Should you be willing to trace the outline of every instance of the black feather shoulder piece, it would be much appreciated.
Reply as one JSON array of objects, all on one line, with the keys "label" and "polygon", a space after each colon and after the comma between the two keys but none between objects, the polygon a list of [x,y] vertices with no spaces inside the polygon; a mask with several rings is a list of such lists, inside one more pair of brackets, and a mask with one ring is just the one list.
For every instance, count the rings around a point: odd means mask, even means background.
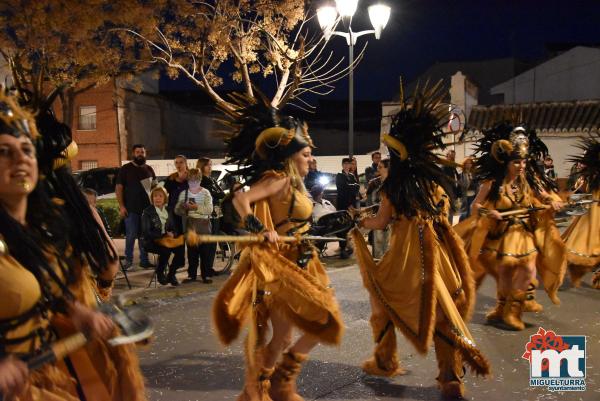
[{"label": "black feather shoulder piece", "polygon": [[475,151],[474,174],[479,182],[491,180],[502,182],[506,173],[506,163],[513,148],[509,138],[513,130],[513,125],[506,121],[496,125],[492,128],[484,131],[482,136],[478,139],[475,145]]},{"label": "black feather shoulder piece", "polygon": [[600,142],[598,138],[586,138],[581,140],[581,141],[577,146],[582,152],[581,156],[572,156],[569,161],[582,164],[582,167],[580,173],[585,179],[588,186],[588,191],[593,192],[600,189]]},{"label": "black feather shoulder piece", "polygon": [[401,101],[400,110],[391,117],[391,126],[389,134],[384,134],[383,141],[390,149],[390,166],[388,178],[384,182],[382,189],[393,205],[397,213],[407,216],[412,216],[417,214],[436,215],[440,213],[440,209],[436,203],[434,196],[437,185],[441,185],[447,194],[451,195],[453,184],[450,179],[443,171],[439,165],[442,161],[434,153],[435,149],[444,148],[443,137],[454,132],[444,132],[450,118],[449,105],[444,102],[446,94],[441,81],[430,87],[416,88],[414,94],[405,100],[401,93]]},{"label": "black feather shoulder piece", "polygon": [[544,172],[543,166],[540,162],[544,160],[549,153],[548,149],[544,142],[537,136],[537,132],[533,129],[527,130],[527,134],[529,145],[529,156],[527,164],[527,174],[526,176],[529,184],[532,188],[541,189],[548,191],[558,192],[558,187],[555,181],[548,178]]}]

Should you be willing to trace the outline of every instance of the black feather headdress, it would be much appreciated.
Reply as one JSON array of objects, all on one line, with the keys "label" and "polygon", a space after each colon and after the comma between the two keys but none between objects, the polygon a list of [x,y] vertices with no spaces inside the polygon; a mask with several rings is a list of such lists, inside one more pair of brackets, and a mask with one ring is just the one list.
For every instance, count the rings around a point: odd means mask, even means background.
[{"label": "black feather headdress", "polygon": [[441,81],[431,87],[416,88],[414,94],[405,100],[402,93],[400,111],[393,115],[389,134],[384,134],[383,141],[390,149],[390,166],[388,178],[384,182],[382,189],[396,209],[397,213],[409,216],[414,215],[418,212],[434,215],[441,213],[433,197],[436,185],[441,185],[448,194],[452,194],[453,183],[438,165],[442,162],[434,152],[435,149],[444,148],[443,137],[453,132],[444,132],[450,118],[449,105],[443,101],[446,95]]},{"label": "black feather headdress", "polygon": [[241,177],[248,186],[260,179],[263,172],[270,170],[283,171],[285,160],[295,153],[308,146],[314,147],[307,130],[307,125],[294,117],[283,115],[270,105],[268,99],[259,91],[255,88],[257,99],[238,94],[231,95],[232,102],[237,106],[233,109],[221,108],[227,119],[220,121],[231,129],[223,133],[227,147],[226,164],[235,164],[240,167],[237,171],[232,173]]},{"label": "black feather headdress", "polygon": [[527,159],[526,178],[529,185],[533,188],[553,191],[557,189],[556,184],[545,176],[542,166],[537,162],[549,154],[547,147],[534,130],[528,130],[521,124],[515,124],[509,121],[502,121],[489,130],[484,131],[482,136],[475,144],[475,175],[480,182],[492,179],[493,183],[489,198],[496,201],[498,194],[498,190],[504,180],[507,172],[506,167],[511,160],[520,159]]},{"label": "black feather headdress", "polygon": [[532,188],[541,189],[548,191],[558,192],[558,187],[555,181],[547,177],[544,171],[543,165],[541,162],[549,153],[548,149],[544,142],[538,137],[536,131],[532,129],[527,131],[527,135],[529,143],[529,156],[527,166],[527,179],[529,184]]},{"label": "black feather headdress", "polygon": [[582,164],[582,167],[580,173],[585,179],[588,186],[588,191],[593,192],[600,189],[600,141],[596,138],[587,138],[581,140],[577,147],[582,150],[582,155],[569,158],[569,161]]}]

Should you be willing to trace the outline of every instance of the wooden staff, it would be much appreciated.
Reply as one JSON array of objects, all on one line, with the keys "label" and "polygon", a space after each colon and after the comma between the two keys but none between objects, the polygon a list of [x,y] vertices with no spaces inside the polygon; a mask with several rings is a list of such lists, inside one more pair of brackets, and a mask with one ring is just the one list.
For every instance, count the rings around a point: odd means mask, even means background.
[{"label": "wooden staff", "polygon": [[[546,210],[552,207],[549,205],[542,205],[544,206],[511,210],[499,213],[503,218],[506,217],[516,216],[517,217],[527,217],[529,213],[537,211]],[[580,200],[582,201],[569,202],[565,203],[563,209],[574,208],[580,206],[588,205],[594,203],[598,202],[600,200]],[[483,215],[489,214],[490,210],[485,208],[480,208],[480,213]]]},{"label": "wooden staff", "polygon": [[[545,206],[541,207],[536,207],[519,209],[511,210],[503,212],[499,212],[500,216],[504,218],[505,217],[515,216],[520,215],[527,215],[531,212],[543,210],[545,210],[550,206]],[[490,209],[484,208],[480,208],[478,212],[482,215],[488,215],[491,211]]]},{"label": "wooden staff", "polygon": [[29,369],[34,370],[38,369],[46,364],[62,359],[71,353],[86,345],[88,340],[83,333],[79,332],[66,338],[57,341],[51,345],[50,349],[28,360],[27,363]]},{"label": "wooden staff", "polygon": [[[205,243],[233,242],[238,243],[257,243],[266,242],[267,240],[264,235],[259,234],[239,235],[241,236],[231,235],[196,235],[190,236],[188,233],[188,242],[194,245]],[[308,236],[279,236],[279,242],[285,242],[314,241],[323,241],[327,242],[342,241],[343,239],[336,237]]]}]

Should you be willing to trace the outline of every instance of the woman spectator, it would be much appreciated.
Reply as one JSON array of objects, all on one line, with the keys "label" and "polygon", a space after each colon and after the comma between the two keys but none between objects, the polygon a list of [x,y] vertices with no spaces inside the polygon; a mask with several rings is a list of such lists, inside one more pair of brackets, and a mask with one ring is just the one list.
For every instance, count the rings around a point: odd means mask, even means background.
[{"label": "woman spectator", "polygon": [[[167,209],[173,213],[180,193],[188,187],[187,179],[188,173],[188,166],[186,157],[182,155],[177,155],[174,160],[176,171],[167,177],[165,181],[164,187],[168,194],[168,200]],[[174,222],[178,225],[178,229],[181,233],[183,229],[181,217],[174,214]]]},{"label": "woman spectator", "polygon": [[[212,198],[209,191],[201,186],[201,181],[202,175],[198,169],[191,169],[188,174],[188,187],[180,193],[177,204],[174,212],[183,217],[183,222],[184,232],[186,236],[197,234],[211,234],[211,225],[210,220],[213,210]],[[213,283],[209,278],[214,258],[214,253],[211,259],[211,244],[190,245],[189,237],[187,242],[188,252],[188,279],[183,282],[190,282],[196,280],[198,267],[200,263],[202,282],[206,284]]]},{"label": "woman spectator", "polygon": [[350,170],[350,173],[355,177],[356,181],[356,182],[360,183],[359,174],[358,175],[357,159],[354,155],[352,158],[352,166]]},{"label": "woman spectator", "polygon": [[462,171],[459,176],[458,184],[460,188],[461,198],[461,205],[460,222],[470,216],[470,207],[477,194],[478,188],[478,182],[472,172],[473,164],[473,157],[467,157],[463,162],[463,166]]},{"label": "woman spectator", "polygon": [[[219,222],[219,218],[221,217],[221,212],[220,208],[221,202],[225,196],[225,193],[219,185],[216,179],[211,176],[212,170],[212,159],[203,157],[198,159],[196,167],[202,174],[201,186],[209,191],[211,195],[213,203],[213,211],[211,215],[211,232],[214,234],[218,234],[221,230]],[[211,244],[207,244],[210,249],[210,254],[207,250],[208,258],[207,264],[210,268],[209,275],[212,276],[217,275],[213,269],[214,260],[216,252],[217,244],[212,242]]]},{"label": "woman spectator", "polygon": [[[177,155],[174,160],[176,171],[167,177],[165,181],[164,187],[168,194],[168,198],[167,209],[171,216],[175,231],[179,233],[183,233],[183,225],[182,218],[174,212],[177,201],[180,193],[185,190],[188,186],[187,178],[189,170],[186,157],[182,155]],[[185,265],[185,251],[175,253],[175,259],[173,260],[173,264],[179,267]]]},{"label": "woman spectator", "polygon": [[[149,252],[158,254],[158,263],[156,269],[156,274],[157,280],[161,285],[165,285],[169,283],[174,286],[179,285],[176,276],[176,270],[182,266],[184,250],[183,238],[174,221],[173,212],[168,210],[166,206],[169,197],[166,190],[161,186],[157,186],[151,191],[150,196],[152,204],[143,211],[142,218],[142,239],[145,248]],[[169,268],[167,276],[165,271],[172,253],[174,256],[173,261]]]},{"label": "woman spectator", "polygon": [[[379,259],[387,252],[389,245],[390,229],[388,224],[383,230],[377,229],[372,230],[373,234],[373,258]],[[390,159],[384,159],[379,162],[377,172],[380,178],[380,182],[378,186],[371,194],[372,205],[379,204],[381,201],[381,194],[380,194],[383,183],[388,176],[390,163]]]}]

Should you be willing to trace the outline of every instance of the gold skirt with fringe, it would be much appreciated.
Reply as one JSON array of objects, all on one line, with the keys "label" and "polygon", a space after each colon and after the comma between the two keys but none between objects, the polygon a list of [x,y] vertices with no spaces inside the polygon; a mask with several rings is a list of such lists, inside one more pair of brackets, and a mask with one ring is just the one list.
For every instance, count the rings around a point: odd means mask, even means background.
[{"label": "gold skirt with fringe", "polygon": [[268,312],[275,309],[280,312],[291,322],[305,333],[310,334],[326,344],[339,344],[343,333],[343,323],[334,292],[329,285],[329,279],[315,251],[312,258],[305,268],[301,268],[291,260],[296,260],[298,246],[279,244],[279,249],[275,246],[267,244],[257,244],[246,247],[243,251],[236,269],[218,293],[213,305],[213,320],[216,333],[223,344],[229,344],[237,338],[243,326],[250,323],[251,330],[256,329],[258,315],[267,316]]},{"label": "gold skirt with fringe", "polygon": [[[600,263],[600,203],[594,203],[586,214],[576,217],[571,224],[563,234],[563,238],[565,242],[567,250],[567,257],[569,264],[585,267],[588,271]],[[593,199],[600,199],[600,190],[593,192]]]},{"label": "gold skirt with fringe", "polygon": [[[469,319],[473,309],[475,286],[462,242],[448,223],[444,220],[434,224],[431,220],[415,217],[410,219],[400,218],[392,224],[389,250],[378,263],[374,261],[359,230],[353,230],[352,235],[355,245],[355,250],[364,284],[370,294],[381,302],[395,325],[415,347],[422,354],[427,353],[434,335],[440,336],[457,348],[470,367],[478,374],[487,375],[490,371],[489,363],[476,346],[465,322]],[[447,325],[436,324],[438,310],[444,315]],[[444,325],[450,329],[442,331]]]}]

